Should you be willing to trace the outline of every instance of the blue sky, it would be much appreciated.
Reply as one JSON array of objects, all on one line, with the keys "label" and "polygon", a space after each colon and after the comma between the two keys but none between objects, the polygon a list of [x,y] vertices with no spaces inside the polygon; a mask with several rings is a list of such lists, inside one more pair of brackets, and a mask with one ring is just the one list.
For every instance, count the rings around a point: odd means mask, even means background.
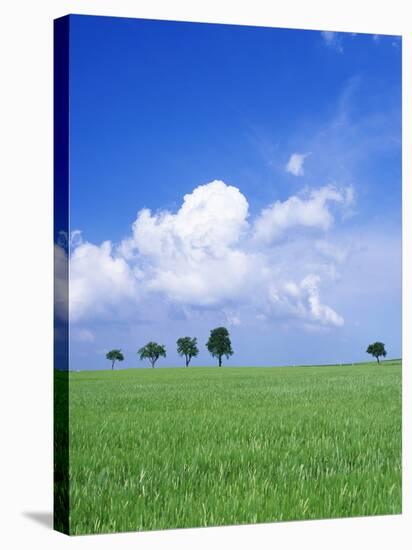
[{"label": "blue sky", "polygon": [[70,16],[70,106],[71,352],[72,369],[107,368],[105,350],[121,347],[127,357],[122,367],[141,366],[135,351],[150,339],[167,345],[168,355],[162,366],[181,364],[174,347],[177,336],[197,335],[201,352],[195,364],[214,365],[204,346],[210,329],[223,324],[230,329],[235,353],[228,365],[271,365],[366,360],[365,349],[373,340],[385,341],[390,357],[401,356],[401,41],[398,37],[82,16]]}]

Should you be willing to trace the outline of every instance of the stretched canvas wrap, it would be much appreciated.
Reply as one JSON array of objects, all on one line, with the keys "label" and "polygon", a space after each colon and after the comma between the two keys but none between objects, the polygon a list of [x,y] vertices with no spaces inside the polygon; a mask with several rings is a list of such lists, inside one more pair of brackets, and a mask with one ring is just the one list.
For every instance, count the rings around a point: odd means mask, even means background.
[{"label": "stretched canvas wrap", "polygon": [[401,513],[401,190],[401,37],[395,36],[71,15],[55,20],[55,194],[55,386],[55,529],[73,535]]}]

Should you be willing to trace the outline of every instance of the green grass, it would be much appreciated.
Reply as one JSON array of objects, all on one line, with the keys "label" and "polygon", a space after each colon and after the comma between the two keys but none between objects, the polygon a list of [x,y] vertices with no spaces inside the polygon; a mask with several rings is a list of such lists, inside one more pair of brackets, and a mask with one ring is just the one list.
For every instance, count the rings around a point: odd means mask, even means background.
[{"label": "green grass", "polygon": [[401,361],[380,364],[368,363],[351,366],[260,368],[214,368],[144,369],[72,373],[70,380],[70,534],[79,534],[234,524],[401,513]]}]

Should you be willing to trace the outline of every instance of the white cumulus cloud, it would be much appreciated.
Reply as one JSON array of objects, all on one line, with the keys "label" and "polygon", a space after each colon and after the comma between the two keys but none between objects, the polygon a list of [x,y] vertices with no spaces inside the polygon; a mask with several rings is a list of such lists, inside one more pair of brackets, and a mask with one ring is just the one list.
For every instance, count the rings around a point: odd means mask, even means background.
[{"label": "white cumulus cloud", "polygon": [[148,274],[145,287],[149,290],[163,292],[171,299],[183,303],[202,305],[214,304],[237,296],[239,287],[243,287],[250,268],[250,259],[237,245],[247,232],[248,201],[237,188],[217,180],[208,184],[197,187],[192,193],[185,195],[181,208],[174,214],[169,212],[151,213],[147,208],[140,211],[134,224],[132,237],[122,242],[120,249],[127,259],[132,259],[135,254],[145,266],[144,272]]},{"label": "white cumulus cloud", "polygon": [[92,312],[93,316],[101,314],[110,314],[111,308],[121,308],[123,303],[130,300],[136,302],[138,295],[138,287],[136,278],[133,274],[132,269],[123,258],[112,255],[112,245],[109,241],[105,241],[99,246],[86,242],[82,242],[72,250],[70,257],[70,268],[69,272],[70,288],[69,296],[70,300],[70,321],[76,321],[85,317]]},{"label": "white cumulus cloud", "polygon": [[223,250],[239,241],[242,234],[247,228],[248,202],[242,193],[235,187],[228,185],[221,181],[217,180],[210,183],[198,186],[193,192],[184,196],[183,204],[176,214],[165,211],[154,215],[147,208],[140,211],[136,220],[133,225],[133,235],[131,244],[145,255],[154,256],[168,255],[172,248],[195,259],[199,259],[199,253],[206,251],[217,256]]},{"label": "white cumulus cloud", "polygon": [[283,236],[286,232],[300,227],[307,228],[316,228],[324,231],[330,229],[334,221],[334,217],[330,207],[330,203],[346,203],[347,201],[345,190],[339,190],[336,186],[328,185],[316,190],[312,190],[307,198],[302,198],[298,196],[292,196],[283,202],[279,201],[264,209],[256,220],[254,226],[254,240],[268,244]]},{"label": "white cumulus cloud", "polygon": [[290,157],[286,166],[286,171],[291,174],[295,176],[304,176],[304,171],[303,167],[305,159],[312,153],[302,153],[304,154],[297,153],[293,153]]},{"label": "white cumulus cloud", "polygon": [[[70,262],[70,319],[76,322],[98,317],[110,319],[132,309],[133,315],[156,304],[156,312],[161,308],[183,308],[186,317],[193,311],[216,311],[231,325],[239,325],[245,314],[257,319],[295,318],[298,322],[323,326],[341,326],[344,320],[331,308],[320,300],[320,286],[325,277],[334,281],[337,262],[332,244],[315,246],[317,235],[331,228],[335,219],[331,204],[340,204],[342,209],[352,194],[331,184],[308,192],[301,196],[293,196],[264,208],[253,220],[249,220],[249,206],[246,197],[234,186],[216,180],[197,187],[184,197],[181,207],[176,212],[164,211],[155,212],[145,209],[139,211],[129,236],[115,246],[109,241],[96,245],[83,240],[79,231],[72,235]],[[297,238],[297,228],[311,228],[317,230],[311,246]],[[84,333],[78,333],[84,340],[90,337]]]},{"label": "white cumulus cloud", "polygon": [[56,317],[61,320],[67,321],[68,317],[68,258],[66,252],[63,247],[56,243],[54,246],[54,308]]},{"label": "white cumulus cloud", "polygon": [[296,319],[309,324],[314,322],[324,326],[342,326],[344,323],[344,319],[330,307],[322,303],[320,297],[319,285],[321,280],[318,275],[310,274],[298,283],[292,281],[288,281],[278,286],[272,286],[269,290],[269,299],[271,307],[271,314],[278,317]]}]

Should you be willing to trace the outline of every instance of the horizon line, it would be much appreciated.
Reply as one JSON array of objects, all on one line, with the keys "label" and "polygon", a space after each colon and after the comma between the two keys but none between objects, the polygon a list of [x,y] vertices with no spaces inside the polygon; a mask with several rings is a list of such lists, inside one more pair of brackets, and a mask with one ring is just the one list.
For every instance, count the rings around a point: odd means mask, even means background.
[{"label": "horizon line", "polygon": [[337,367],[361,365],[370,363],[378,365],[378,364],[394,362],[402,362],[402,356],[397,358],[385,359],[379,362],[371,360],[367,361],[346,362],[338,363],[305,364],[273,365],[231,365],[227,364],[220,367],[217,365],[192,365],[188,367],[183,365],[167,366],[159,366],[155,367],[145,366],[129,367],[118,369],[105,368],[89,369],[60,369],[54,366],[54,370],[61,372],[85,372],[108,371],[114,371],[118,372],[132,370],[154,370],[183,368],[184,369],[211,368],[223,369],[224,368],[299,368],[322,367]]}]

